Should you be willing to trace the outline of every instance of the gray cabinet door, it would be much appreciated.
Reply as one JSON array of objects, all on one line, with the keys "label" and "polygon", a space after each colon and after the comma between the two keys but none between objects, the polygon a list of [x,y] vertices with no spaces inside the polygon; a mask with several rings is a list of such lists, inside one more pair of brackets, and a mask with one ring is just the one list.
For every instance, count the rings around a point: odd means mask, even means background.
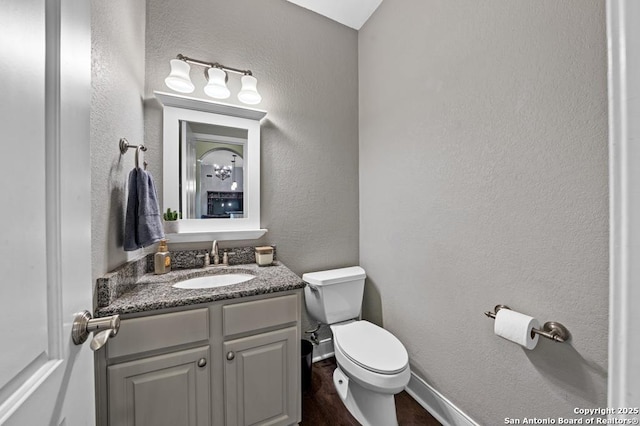
[{"label": "gray cabinet door", "polygon": [[205,346],[113,365],[108,367],[109,419],[109,426],[209,426],[210,404],[210,369],[209,346]]},{"label": "gray cabinet door", "polygon": [[273,425],[290,425],[298,422],[298,401],[300,389],[300,360],[298,348],[297,328],[293,326],[288,328],[229,341],[224,343],[224,377],[226,426]]}]

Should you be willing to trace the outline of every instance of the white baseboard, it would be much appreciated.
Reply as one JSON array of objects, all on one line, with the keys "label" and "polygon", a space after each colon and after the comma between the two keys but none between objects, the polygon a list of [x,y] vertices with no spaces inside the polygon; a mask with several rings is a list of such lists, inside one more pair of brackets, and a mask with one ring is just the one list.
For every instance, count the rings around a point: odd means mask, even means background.
[{"label": "white baseboard", "polygon": [[312,362],[317,362],[333,356],[334,356],[334,351],[333,342],[331,338],[327,338],[329,339],[324,339],[320,341],[318,345],[315,345],[313,349]]},{"label": "white baseboard", "polygon": [[450,401],[422,379],[412,372],[410,381],[406,388],[407,393],[423,407],[434,417],[445,426],[480,426]]}]

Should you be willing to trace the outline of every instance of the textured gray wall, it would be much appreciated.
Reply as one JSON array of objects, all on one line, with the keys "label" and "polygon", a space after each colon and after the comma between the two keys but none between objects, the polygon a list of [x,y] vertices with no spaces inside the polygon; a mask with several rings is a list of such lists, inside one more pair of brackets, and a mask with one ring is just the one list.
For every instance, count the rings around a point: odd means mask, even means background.
[{"label": "textured gray wall", "polygon": [[94,280],[131,258],[139,256],[140,252],[124,253],[123,248],[123,234],[126,203],[126,183],[128,174],[134,165],[134,150],[121,157],[118,147],[120,137],[126,137],[130,143],[138,144],[144,141],[143,108],[145,29],[145,0],[116,0],[110,1],[92,0],[92,73],[91,140],[92,230],[92,273]]},{"label": "textured gray wall", "polygon": [[[263,100],[257,107],[269,112],[262,127],[261,223],[269,231],[266,236],[249,244],[277,244],[278,258],[298,274],[313,270],[350,265],[358,263],[358,141],[357,32],[283,0],[254,1],[250,0],[180,0],[176,1],[149,1],[147,6],[145,142],[149,148],[150,169],[159,183],[158,192],[162,194],[162,122],[161,109],[152,97],[154,90],[171,92],[163,83],[169,69],[169,60],[179,54],[253,71]],[[202,90],[205,82],[201,67],[192,67],[191,75],[197,90],[189,96],[208,99]],[[223,102],[243,105],[236,99],[240,84],[238,76],[231,74],[228,83],[233,96]]]},{"label": "textured gray wall", "polygon": [[[253,70],[263,101],[257,107],[268,112],[261,134],[261,225],[270,231],[260,240],[223,242],[220,246],[277,244],[278,258],[299,275],[311,271],[358,264],[358,109],[357,32],[283,0],[254,1],[250,0],[178,0],[174,1],[149,1],[147,5],[145,140],[149,149],[150,169],[158,183],[158,191],[162,195],[162,112],[152,95],[154,90],[171,92],[163,83],[169,71],[169,60],[180,54],[208,61],[216,61],[232,67]],[[189,96],[208,99],[202,90],[205,81],[200,68],[192,67],[191,75],[197,90]],[[229,75],[229,86],[233,96],[223,102],[242,105],[236,98],[240,85],[238,75]],[[200,247],[209,248],[211,243],[169,244],[175,249]],[[305,314],[303,318],[303,329],[311,327]]]},{"label": "textured gray wall", "polygon": [[[506,0],[474,1],[385,0],[359,34],[360,192],[360,260],[368,275],[365,315],[382,323],[407,345],[415,371],[481,425],[504,424],[504,417],[573,417],[573,407],[606,407],[608,252],[607,120],[605,1]],[[493,322],[482,315],[499,302],[544,321],[558,320],[573,332],[573,343],[563,345],[544,340],[531,352],[493,335]],[[387,172],[393,166],[403,182]]]},{"label": "textured gray wall", "polygon": [[[258,107],[269,111],[262,133],[262,225],[270,232],[260,240],[225,244],[278,244],[278,257],[299,274],[312,270],[356,264],[358,260],[357,32],[282,0],[271,0],[262,2],[221,0],[133,2],[94,1],[92,22],[93,88],[91,121],[93,237],[93,277],[100,276],[127,260],[142,255],[141,251],[126,254],[122,248],[123,221],[126,204],[126,178],[133,165],[133,150],[121,158],[116,144],[123,135],[133,143],[145,142],[150,149],[145,156],[161,197],[162,179],[161,111],[152,96],[153,90],[170,91],[162,83],[169,69],[168,61],[178,53],[252,70],[258,78],[263,101]],[[206,98],[201,91],[205,81],[197,69],[191,74],[199,92],[192,95]],[[234,96],[239,89],[239,79],[232,75],[229,84]],[[193,247],[184,243],[173,248]],[[231,98],[225,102],[241,104]]]}]

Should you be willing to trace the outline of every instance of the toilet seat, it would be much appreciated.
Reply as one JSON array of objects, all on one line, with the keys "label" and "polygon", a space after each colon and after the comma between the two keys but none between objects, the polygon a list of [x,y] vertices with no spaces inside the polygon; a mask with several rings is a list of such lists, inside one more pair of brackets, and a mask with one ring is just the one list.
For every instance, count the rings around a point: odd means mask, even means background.
[{"label": "toilet seat", "polygon": [[332,327],[334,335],[334,344],[338,345],[340,350],[350,361],[364,369],[380,374],[389,375],[398,374],[407,368],[409,361],[408,354],[403,344],[390,332],[367,321],[362,320]]}]

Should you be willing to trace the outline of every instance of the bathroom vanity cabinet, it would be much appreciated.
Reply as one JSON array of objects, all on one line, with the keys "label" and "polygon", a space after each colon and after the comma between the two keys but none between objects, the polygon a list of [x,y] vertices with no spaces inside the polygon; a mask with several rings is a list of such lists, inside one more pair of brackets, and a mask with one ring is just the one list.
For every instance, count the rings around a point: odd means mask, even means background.
[{"label": "bathroom vanity cabinet", "polygon": [[98,424],[102,426],[183,425],[196,426],[221,425],[296,425],[301,418],[299,341],[301,337],[301,289],[228,300],[167,311],[131,315],[122,319],[119,334],[107,343],[106,348],[96,354],[96,376],[98,392]]}]

